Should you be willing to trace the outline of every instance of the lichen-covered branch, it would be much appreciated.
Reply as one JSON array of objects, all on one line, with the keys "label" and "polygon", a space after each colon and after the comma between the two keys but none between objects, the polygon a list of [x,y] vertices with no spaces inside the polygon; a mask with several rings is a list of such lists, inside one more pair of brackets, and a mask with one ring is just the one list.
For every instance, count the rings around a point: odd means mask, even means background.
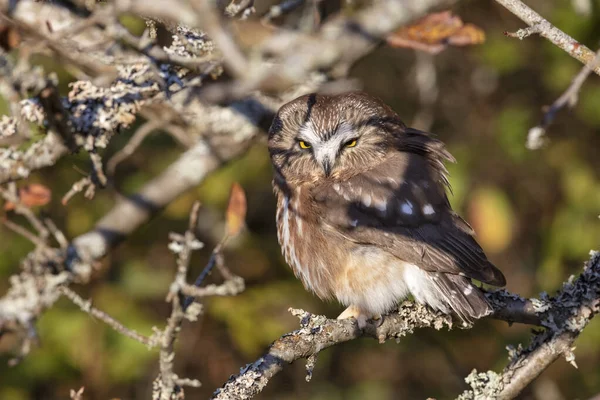
[{"label": "lichen-covered branch", "polygon": [[542,313],[541,326],[545,329],[534,335],[530,345],[524,348],[520,345],[509,352],[510,362],[500,375],[492,371],[481,373],[473,372],[466,381],[472,386],[472,390],[464,393],[460,399],[496,398],[501,399],[510,399],[514,398],[549,366],[561,356],[575,366],[574,342],[593,317],[600,311],[600,252],[593,251],[580,277],[570,279],[563,284],[563,288],[553,297],[543,296],[535,301],[535,308]]},{"label": "lichen-covered branch", "polygon": [[[539,299],[525,299],[504,290],[489,293],[488,297],[495,311],[491,317],[511,322],[531,324],[545,328],[544,333],[536,338],[527,350],[521,350],[499,379],[489,379],[491,372],[470,376],[468,381],[473,387],[473,391],[462,394],[461,399],[497,398],[512,398],[562,354],[571,355],[572,342],[599,310],[600,300],[600,255],[595,252],[581,275],[575,281],[568,283],[553,297],[543,296]],[[455,328],[450,317],[433,311],[425,306],[410,302],[404,302],[397,311],[384,317],[382,322],[372,320],[363,331],[359,329],[355,320],[334,320],[321,316],[316,316],[301,310],[290,310],[301,319],[301,329],[282,336],[271,345],[269,349],[260,359],[242,368],[239,374],[230,378],[223,387],[214,393],[213,399],[249,399],[262,391],[272,377],[282,370],[285,365],[304,358],[313,357],[326,348],[362,337],[374,338],[382,342],[391,339],[398,339],[422,328]]]}]

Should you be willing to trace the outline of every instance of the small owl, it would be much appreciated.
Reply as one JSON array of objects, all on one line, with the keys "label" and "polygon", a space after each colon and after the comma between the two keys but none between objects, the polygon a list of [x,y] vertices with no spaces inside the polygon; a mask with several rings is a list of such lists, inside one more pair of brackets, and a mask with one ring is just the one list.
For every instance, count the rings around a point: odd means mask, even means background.
[{"label": "small owl", "polygon": [[286,260],[305,287],[322,299],[336,299],[348,308],[337,318],[356,317],[360,327],[364,327],[368,318],[376,318],[393,309],[399,301],[410,295],[417,301],[448,314],[453,312],[465,323],[490,314],[492,309],[482,292],[472,283],[471,278],[497,287],[506,285],[504,275],[490,262],[474,238],[474,230],[451,208],[446,192],[449,187],[448,174],[443,161],[455,161],[441,142],[427,133],[406,127],[397,115],[381,101],[362,92],[354,92],[333,96],[310,94],[298,98],[280,107],[269,131],[269,150],[274,170],[274,189],[277,199],[276,217],[279,242]]}]

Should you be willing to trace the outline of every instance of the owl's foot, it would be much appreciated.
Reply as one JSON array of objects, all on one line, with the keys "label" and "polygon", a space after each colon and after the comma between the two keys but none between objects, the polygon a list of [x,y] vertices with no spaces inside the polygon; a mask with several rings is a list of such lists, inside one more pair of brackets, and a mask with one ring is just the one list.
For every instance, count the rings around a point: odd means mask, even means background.
[{"label": "owl's foot", "polygon": [[342,319],[355,318],[357,321],[359,329],[363,329],[366,327],[369,316],[363,313],[360,309],[355,306],[348,306],[336,319]]},{"label": "owl's foot", "polygon": [[377,327],[381,326],[383,322],[383,316],[380,314],[376,314],[371,318],[374,322],[376,326]]}]

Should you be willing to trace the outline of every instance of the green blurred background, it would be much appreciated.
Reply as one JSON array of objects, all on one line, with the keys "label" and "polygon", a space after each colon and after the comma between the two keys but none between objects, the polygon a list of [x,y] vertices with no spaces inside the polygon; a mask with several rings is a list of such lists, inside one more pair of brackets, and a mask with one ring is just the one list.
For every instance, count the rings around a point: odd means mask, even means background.
[{"label": "green blurred background", "polygon": [[[505,272],[508,290],[534,297],[541,291],[553,292],[572,274],[579,273],[590,249],[598,249],[600,242],[600,134],[600,79],[593,75],[584,85],[576,108],[561,111],[548,133],[551,142],[539,151],[528,151],[524,145],[528,129],[540,122],[542,106],[550,104],[565,90],[582,65],[539,36],[520,41],[503,36],[503,30],[514,31],[524,25],[493,1],[462,1],[454,10],[466,22],[475,23],[487,33],[485,44],[468,48],[450,48],[434,58],[439,94],[432,108],[432,130],[445,142],[459,163],[450,165],[453,206],[473,225],[489,258]],[[203,381],[201,389],[186,389],[189,398],[206,398],[242,366],[258,358],[272,340],[298,327],[298,320],[287,312],[289,306],[335,317],[342,309],[339,305],[323,303],[304,290],[281,258],[274,225],[275,203],[270,186],[271,170],[264,139],[260,141],[243,157],[210,177],[199,187],[179,199],[107,257],[90,285],[74,288],[99,308],[148,336],[153,326],[163,326],[170,309],[164,298],[175,272],[174,258],[167,249],[168,231],[184,232],[190,207],[197,198],[203,202],[201,222],[206,248],[192,259],[191,279],[199,273],[223,231],[223,215],[231,182],[239,181],[248,194],[247,230],[229,245],[225,253],[228,267],[246,279],[248,289],[239,296],[207,299],[205,316],[197,323],[185,323],[177,348],[176,373]],[[484,320],[471,330],[451,332],[424,330],[401,340],[381,345],[371,339],[358,340],[331,348],[320,354],[311,383],[306,383],[303,361],[283,369],[258,399],[383,399],[452,398],[468,388],[463,379],[473,368],[502,370],[507,361],[507,344],[527,343],[531,327]],[[20,365],[8,368],[9,351],[14,344],[8,336],[0,344],[0,399],[66,399],[70,390],[85,386],[85,399],[150,399],[151,383],[157,373],[157,353],[117,333],[62,299],[38,321],[40,343]],[[416,52],[383,46],[355,65],[351,74],[369,92],[384,99],[410,125],[421,108],[415,76]],[[525,399],[587,399],[600,392],[600,319],[595,319],[576,342],[577,370],[561,359],[552,365],[521,397]],[[87,231],[115,203],[115,190],[102,191],[90,202],[77,195],[65,208],[59,199],[89,166],[85,156],[68,156],[56,166],[36,173],[30,181],[43,183],[51,188],[55,199],[43,209],[72,238]],[[130,194],[162,170],[183,150],[167,136],[156,133],[130,158],[119,166],[115,187]],[[590,14],[578,12],[573,0],[537,1],[527,2],[557,26],[593,49],[600,44],[600,3],[593,0]],[[19,271],[19,261],[33,246],[0,226],[0,294],[8,289],[8,277]],[[51,58],[37,57],[36,62],[59,74],[64,95],[73,77]],[[123,146],[142,121],[114,139],[105,153],[105,160]],[[137,32],[144,28],[142,22],[133,18],[126,23]],[[0,104],[0,114],[9,113],[5,104]]]}]

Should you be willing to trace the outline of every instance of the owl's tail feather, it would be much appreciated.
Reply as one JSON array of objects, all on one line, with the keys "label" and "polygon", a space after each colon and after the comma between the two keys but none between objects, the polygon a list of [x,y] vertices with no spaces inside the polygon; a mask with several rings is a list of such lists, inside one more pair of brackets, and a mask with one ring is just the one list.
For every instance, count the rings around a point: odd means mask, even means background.
[{"label": "owl's tail feather", "polygon": [[438,288],[443,295],[447,304],[460,318],[465,323],[470,324],[475,320],[491,314],[493,310],[483,293],[467,278],[459,275],[441,273],[436,276],[435,282]]}]

